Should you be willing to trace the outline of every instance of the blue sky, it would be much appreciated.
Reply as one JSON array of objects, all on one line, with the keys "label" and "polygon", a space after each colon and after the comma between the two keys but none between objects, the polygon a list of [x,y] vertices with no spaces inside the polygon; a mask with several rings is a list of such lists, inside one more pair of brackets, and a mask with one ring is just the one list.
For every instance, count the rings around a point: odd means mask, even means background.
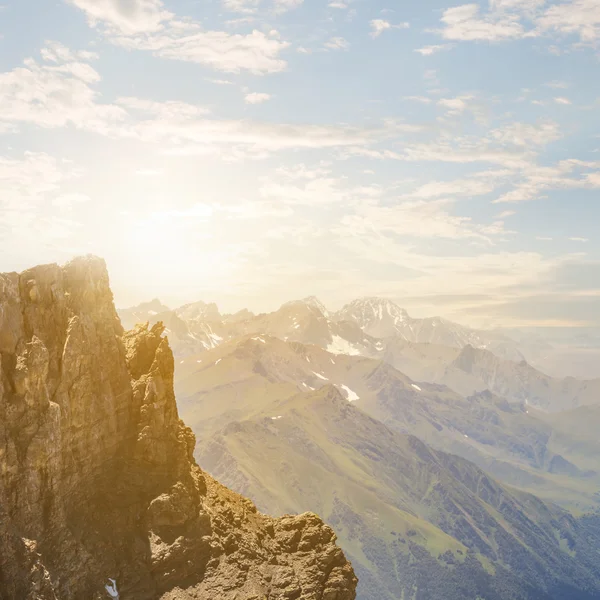
[{"label": "blue sky", "polygon": [[396,299],[416,316],[437,314],[478,326],[600,326],[600,1],[497,0],[467,4],[445,0],[404,3],[338,0],[164,0],[5,0],[0,12],[0,270],[20,270],[41,262],[64,262],[77,254],[92,252],[106,257],[118,305],[125,306],[156,296],[173,305],[200,299],[215,301],[225,309],[271,310],[288,299],[315,294],[333,308],[359,295],[380,295]]}]

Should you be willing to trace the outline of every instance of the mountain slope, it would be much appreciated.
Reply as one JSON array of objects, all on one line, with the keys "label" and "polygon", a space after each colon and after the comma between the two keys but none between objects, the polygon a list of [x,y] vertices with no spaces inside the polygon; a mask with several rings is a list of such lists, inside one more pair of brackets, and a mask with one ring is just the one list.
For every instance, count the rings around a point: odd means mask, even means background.
[{"label": "mountain slope", "polygon": [[259,514],[250,501],[228,490],[198,468],[193,459],[195,437],[179,418],[173,391],[174,359],[161,325],[124,332],[116,314],[104,261],[90,257],[61,266],[49,265],[0,276],[0,597],[4,600],[100,600],[108,597],[108,590],[132,600],[166,600],[264,598],[279,600],[284,598],[353,600],[356,581],[351,567],[335,543],[335,533],[313,514],[275,519]]},{"label": "mountain slope", "polygon": [[[175,383],[180,410],[201,441],[232,421],[250,418],[269,408],[276,417],[275,404],[298,393],[318,389],[331,383],[363,410],[399,432],[414,434],[434,447],[466,457],[502,480],[562,504],[584,510],[598,505],[597,489],[600,482],[600,461],[594,453],[585,463],[579,454],[570,454],[566,442],[555,446],[551,425],[539,419],[537,413],[521,405],[512,405],[488,392],[464,397],[443,386],[414,381],[382,361],[356,356],[334,355],[317,346],[286,342],[270,336],[250,336],[228,342],[210,352],[178,361]],[[553,463],[569,467],[567,472],[552,472]],[[570,439],[577,439],[575,430]]]},{"label": "mountain slope", "polygon": [[406,597],[447,600],[482,597],[491,600],[510,598],[545,599],[556,598],[576,600],[600,598],[599,540],[595,529],[587,522],[577,521],[566,512],[495,482],[471,463],[457,457],[432,450],[412,436],[397,434],[361,411],[332,384],[321,389],[287,398],[253,419],[233,422],[199,446],[199,455],[211,471],[252,496],[259,506],[279,514],[292,510],[315,509],[326,515],[336,528],[341,542],[361,575],[360,598],[378,600]]},{"label": "mountain slope", "polygon": [[573,378],[557,379],[540,372],[524,361],[518,363],[501,359],[488,350],[478,349],[468,345],[461,349],[431,344],[418,344],[405,341],[399,338],[386,339],[386,347],[381,357],[387,362],[416,379],[446,385],[464,396],[488,389],[512,402],[516,402],[550,411],[566,410],[584,405],[600,404],[600,379],[584,381]]}]

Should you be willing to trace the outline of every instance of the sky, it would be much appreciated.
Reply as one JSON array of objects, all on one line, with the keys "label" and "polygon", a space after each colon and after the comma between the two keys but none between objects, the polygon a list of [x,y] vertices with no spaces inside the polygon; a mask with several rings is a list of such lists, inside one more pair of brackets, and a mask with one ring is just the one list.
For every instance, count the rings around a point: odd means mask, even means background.
[{"label": "sky", "polygon": [[0,271],[20,271],[38,263],[63,262],[89,252],[106,258],[117,305],[123,307],[158,297],[171,307],[197,300],[217,302],[222,310],[273,310],[285,301],[314,294],[333,310],[357,296],[383,296],[397,301],[416,317],[439,315],[478,327],[600,327],[600,0],[499,0],[465,4],[444,0],[74,0],[0,0]]}]

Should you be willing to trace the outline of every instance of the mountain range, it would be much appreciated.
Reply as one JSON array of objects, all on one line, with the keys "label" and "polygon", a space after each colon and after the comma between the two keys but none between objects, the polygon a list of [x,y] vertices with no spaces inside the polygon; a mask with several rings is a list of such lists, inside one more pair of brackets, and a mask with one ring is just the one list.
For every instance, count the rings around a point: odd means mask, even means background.
[{"label": "mountain range", "polygon": [[130,327],[141,321],[164,322],[175,353],[178,357],[193,355],[212,349],[226,341],[249,335],[269,334],[283,340],[317,345],[331,352],[370,357],[384,360],[416,380],[444,384],[465,396],[488,389],[512,402],[523,403],[545,410],[558,411],[596,403],[600,395],[600,379],[582,380],[571,377],[554,378],[533,367],[523,359],[525,343],[519,344],[495,332],[471,329],[436,317],[429,319],[411,319],[405,311],[389,300],[373,298],[364,298],[352,302],[336,313],[330,313],[314,296],[303,300],[288,302],[272,313],[256,315],[246,311],[231,315],[221,315],[214,304],[195,303],[170,311],[157,300],[134,308],[118,311],[125,326]]},{"label": "mountain range", "polygon": [[10,600],[75,600],[81,598],[272,600],[354,600],[356,585],[359,600],[600,600],[600,443],[596,432],[600,409],[597,381],[550,378],[524,361],[523,345],[494,332],[477,331],[440,319],[413,319],[390,301],[365,297],[332,314],[315,298],[289,302],[273,313],[255,315],[247,311],[222,316],[216,305],[198,302],[172,310],[156,300],[116,314],[104,261],[88,256],[63,266],[51,265],[0,276],[0,598]]},{"label": "mountain range", "polygon": [[[537,573],[545,573],[536,584],[528,568],[521,570],[498,554],[484,554],[465,532],[471,528],[496,550],[498,525],[487,522],[489,510],[513,536],[514,528],[495,512],[509,510],[512,518],[537,524],[543,516],[553,523],[566,519],[585,540],[579,552],[593,562],[600,546],[589,542],[599,504],[600,443],[593,427],[580,428],[577,423],[600,417],[600,405],[570,411],[568,424],[559,417],[564,413],[549,413],[507,400],[487,391],[464,397],[444,385],[415,381],[380,359],[330,352],[315,344],[302,344],[264,334],[248,335],[225,342],[210,351],[178,359],[175,387],[181,412],[198,437],[196,456],[199,463],[238,492],[249,495],[263,511],[276,514],[306,510],[316,511],[333,525],[359,576],[360,600],[394,599],[414,593],[423,598],[588,598],[584,589],[597,590],[596,582],[565,584],[563,575],[553,575],[557,588],[540,583],[549,578],[565,544],[551,528],[537,540],[506,540],[506,554],[523,547],[533,556],[548,555],[547,563],[530,567]],[[478,481],[485,476],[486,486],[474,485],[475,498],[464,496],[464,481]],[[498,492],[498,505],[488,506],[487,484]],[[455,523],[454,511],[466,519],[456,530],[447,521]],[[445,487],[436,494],[442,478]]]}]

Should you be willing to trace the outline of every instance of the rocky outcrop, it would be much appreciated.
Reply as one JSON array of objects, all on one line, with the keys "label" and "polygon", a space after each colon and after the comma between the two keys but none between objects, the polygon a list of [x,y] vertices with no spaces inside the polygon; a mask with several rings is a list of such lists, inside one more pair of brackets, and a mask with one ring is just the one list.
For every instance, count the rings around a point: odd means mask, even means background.
[{"label": "rocky outcrop", "polygon": [[161,324],[124,332],[115,311],[104,261],[86,256],[62,267],[50,265],[0,276],[0,598],[8,600],[152,599],[261,600],[353,600],[357,579],[336,542],[335,533],[313,514],[273,519],[259,513],[250,501],[228,490],[204,473],[193,461],[194,435],[179,419],[173,391],[173,357]]}]

